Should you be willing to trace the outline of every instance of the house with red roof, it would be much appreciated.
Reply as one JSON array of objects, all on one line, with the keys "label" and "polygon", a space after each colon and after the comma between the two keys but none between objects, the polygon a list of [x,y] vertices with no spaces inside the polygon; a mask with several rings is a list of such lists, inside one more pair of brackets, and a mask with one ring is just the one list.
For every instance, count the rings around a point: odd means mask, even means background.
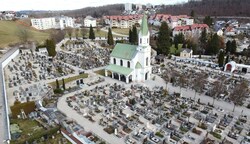
[{"label": "house with red roof", "polygon": [[158,14],[151,16],[149,19],[149,23],[156,26],[160,26],[163,21],[167,22],[167,24],[168,24],[170,28],[176,28],[174,27],[179,26],[192,25],[194,22],[194,20],[188,16],[187,15],[183,15],[173,16],[169,14]]},{"label": "house with red roof", "polygon": [[209,28],[207,24],[195,24],[191,25],[181,26],[176,26],[173,30],[173,36],[177,35],[181,33],[187,38],[188,37],[193,37],[197,36],[199,37],[202,31],[205,29],[208,31],[208,27]]},{"label": "house with red roof", "polygon": [[109,25],[112,28],[130,28],[134,25],[139,25],[141,24],[143,15],[139,15],[135,14],[136,15],[121,15],[105,16],[103,17],[105,24]]}]

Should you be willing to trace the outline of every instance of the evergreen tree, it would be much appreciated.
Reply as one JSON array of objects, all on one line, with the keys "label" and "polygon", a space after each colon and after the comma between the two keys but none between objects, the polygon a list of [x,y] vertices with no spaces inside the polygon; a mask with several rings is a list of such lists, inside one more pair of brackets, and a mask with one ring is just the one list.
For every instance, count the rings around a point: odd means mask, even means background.
[{"label": "evergreen tree", "polygon": [[186,43],[184,40],[182,47],[183,48],[187,48]]},{"label": "evergreen tree", "polygon": [[129,31],[129,43],[132,43],[132,32],[130,28]]},{"label": "evergreen tree", "polygon": [[132,37],[131,38],[132,44],[137,44],[138,42],[138,38],[137,29],[135,25],[134,25],[132,29]]},{"label": "evergreen tree", "polygon": [[221,50],[219,53],[218,57],[218,61],[219,67],[222,67],[224,63],[224,52]]},{"label": "evergreen tree", "polygon": [[195,17],[195,13],[194,10],[191,10],[190,16],[193,18]]},{"label": "evergreen tree", "polygon": [[226,65],[229,61],[229,55],[227,55],[225,62]]},{"label": "evergreen tree", "polygon": [[114,41],[111,29],[110,27],[108,30],[108,38],[107,43],[110,45],[114,45]]},{"label": "evergreen tree", "polygon": [[90,25],[89,35],[89,39],[94,40],[95,39],[95,35],[92,25]]},{"label": "evergreen tree", "polygon": [[157,43],[157,48],[158,52],[163,54],[168,55],[170,51],[171,44],[170,43],[170,31],[168,26],[166,22],[165,21],[163,22],[162,23],[159,29],[157,42],[156,45]]},{"label": "evergreen tree", "polygon": [[58,79],[56,79],[56,88],[59,89],[60,87]]},{"label": "evergreen tree", "polygon": [[53,39],[47,39],[46,42],[46,48],[49,56],[53,57],[56,56],[56,45]]},{"label": "evergreen tree", "polygon": [[212,37],[210,46],[212,47],[209,47],[213,50],[212,51],[211,50],[212,54],[217,54],[218,53],[220,48],[219,47],[220,43],[219,42],[219,38],[217,34],[216,32]]},{"label": "evergreen tree", "polygon": [[235,54],[236,53],[237,45],[235,40],[233,40],[231,44],[231,54]]},{"label": "evergreen tree", "polygon": [[64,91],[66,89],[65,84],[64,77],[62,80],[62,84]]},{"label": "evergreen tree", "polygon": [[207,45],[207,31],[208,30],[204,29],[201,34],[200,39],[199,37],[200,48],[201,48],[199,52],[201,55],[201,52],[205,50]]},{"label": "evergreen tree", "polygon": [[212,26],[213,20],[210,16],[206,16],[203,21],[203,23],[207,24],[210,28],[211,24]]},{"label": "evergreen tree", "polygon": [[232,48],[231,42],[229,39],[226,44],[226,53],[231,52],[231,48],[232,50],[231,46]]}]

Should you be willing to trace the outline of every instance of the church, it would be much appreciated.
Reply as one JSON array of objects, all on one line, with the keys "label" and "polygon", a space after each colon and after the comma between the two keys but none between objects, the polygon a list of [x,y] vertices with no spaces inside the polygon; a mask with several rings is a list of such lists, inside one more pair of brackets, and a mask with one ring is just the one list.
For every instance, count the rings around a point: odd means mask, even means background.
[{"label": "church", "polygon": [[117,43],[114,48],[110,55],[110,60],[109,64],[105,69],[105,76],[109,76],[120,81],[123,81],[127,83],[132,82],[143,82],[150,79],[152,69],[150,61],[151,61],[151,47],[149,44],[149,40],[150,36],[148,28],[147,17],[148,16],[144,15],[142,21],[140,30],[138,36],[138,45],[134,45]]}]

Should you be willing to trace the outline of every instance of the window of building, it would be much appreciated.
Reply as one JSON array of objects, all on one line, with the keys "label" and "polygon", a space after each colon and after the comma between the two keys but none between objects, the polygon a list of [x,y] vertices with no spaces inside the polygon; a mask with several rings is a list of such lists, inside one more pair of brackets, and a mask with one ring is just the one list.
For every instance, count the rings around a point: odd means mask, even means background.
[{"label": "window of building", "polygon": [[123,66],[123,62],[124,61],[120,60],[120,65]]},{"label": "window of building", "polygon": [[146,59],[146,66],[148,66],[148,56]]},{"label": "window of building", "polygon": [[147,37],[147,43],[149,43],[149,39]]},{"label": "window of building", "polygon": [[116,64],[116,60],[117,59],[113,58],[113,63]]},{"label": "window of building", "polygon": [[127,65],[127,67],[130,68],[130,62],[128,60]]},{"label": "window of building", "polygon": [[142,39],[140,37],[140,45],[142,43]]}]

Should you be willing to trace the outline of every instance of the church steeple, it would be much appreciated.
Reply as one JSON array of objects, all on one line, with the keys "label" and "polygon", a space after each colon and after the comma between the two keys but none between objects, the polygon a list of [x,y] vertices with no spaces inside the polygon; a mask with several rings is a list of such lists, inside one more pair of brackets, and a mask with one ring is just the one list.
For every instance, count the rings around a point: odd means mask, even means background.
[{"label": "church steeple", "polygon": [[149,45],[149,32],[148,27],[147,16],[148,15],[144,14],[142,20],[141,26],[138,38],[138,42],[139,46],[144,47],[150,46]]},{"label": "church steeple", "polygon": [[144,13],[141,26],[140,31],[141,35],[143,36],[147,36],[149,31],[148,32],[148,28],[147,17],[145,13]]}]

